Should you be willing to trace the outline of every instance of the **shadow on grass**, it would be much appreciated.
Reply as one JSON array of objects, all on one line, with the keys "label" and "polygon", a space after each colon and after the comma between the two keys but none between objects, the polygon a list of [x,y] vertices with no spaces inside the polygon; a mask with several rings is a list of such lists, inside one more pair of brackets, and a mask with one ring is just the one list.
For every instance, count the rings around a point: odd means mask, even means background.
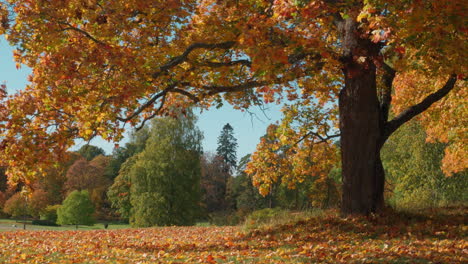
[{"label": "shadow on grass", "polygon": [[[466,250],[462,245],[468,235],[463,227],[467,222],[467,209],[463,208],[456,213],[443,211],[421,214],[401,213],[393,212],[365,217],[353,217],[341,218],[335,210],[320,216],[288,224],[253,230],[231,238],[227,244],[223,241],[205,241],[205,243],[195,243],[191,242],[176,244],[161,244],[131,245],[134,250],[144,253],[149,253],[161,250],[168,252],[200,252],[204,251],[215,252],[232,252],[237,255],[240,251],[263,252],[259,254],[281,250],[288,250],[298,258],[307,258],[312,262],[355,263],[462,263],[468,260],[468,256],[461,256]],[[354,258],[362,260],[357,262]],[[444,241],[441,245],[438,241]]]}]

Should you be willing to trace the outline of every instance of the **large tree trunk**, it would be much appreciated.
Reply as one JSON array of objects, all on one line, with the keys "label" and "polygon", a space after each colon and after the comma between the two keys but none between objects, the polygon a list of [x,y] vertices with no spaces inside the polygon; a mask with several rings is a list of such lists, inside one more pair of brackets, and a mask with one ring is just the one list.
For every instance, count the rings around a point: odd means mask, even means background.
[{"label": "large tree trunk", "polygon": [[383,171],[379,154],[380,150],[381,127],[380,120],[380,110],[376,90],[376,79],[375,68],[372,64],[368,69],[353,64],[354,69],[344,69],[347,70],[360,71],[357,76],[347,76],[345,82],[345,86],[340,95],[339,102],[340,115],[341,147],[343,182],[342,213],[347,214],[367,214],[376,211],[383,203],[383,180]]},{"label": "large tree trunk", "polygon": [[339,99],[341,142],[342,174],[343,183],[342,214],[368,214],[376,211],[383,206],[383,194],[384,174],[380,157],[381,140],[383,132],[382,116],[377,94],[376,79],[376,67],[371,60],[371,56],[378,54],[378,47],[373,43],[364,39],[360,39],[354,20],[348,19],[342,25],[344,51],[343,62],[343,72],[345,76],[345,85],[340,94]]}]

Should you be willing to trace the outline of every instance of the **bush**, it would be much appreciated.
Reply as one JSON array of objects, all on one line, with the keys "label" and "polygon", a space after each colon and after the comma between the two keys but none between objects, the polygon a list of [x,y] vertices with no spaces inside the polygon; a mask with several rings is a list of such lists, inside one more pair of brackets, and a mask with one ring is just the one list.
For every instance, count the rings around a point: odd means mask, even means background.
[{"label": "bush", "polygon": [[88,191],[72,191],[67,197],[64,201],[62,205],[58,208],[57,213],[58,220],[57,221],[58,224],[66,224],[76,225],[77,229],[79,224],[87,225],[91,225],[95,222],[93,217],[94,209],[93,203],[90,199]]},{"label": "bush", "polygon": [[61,205],[49,205],[41,212],[40,216],[40,220],[44,220],[49,222],[56,223],[57,221],[57,211],[60,206]]},{"label": "bush", "polygon": [[31,224],[33,225],[50,226],[60,226],[58,225],[54,222],[47,220],[33,220]]}]

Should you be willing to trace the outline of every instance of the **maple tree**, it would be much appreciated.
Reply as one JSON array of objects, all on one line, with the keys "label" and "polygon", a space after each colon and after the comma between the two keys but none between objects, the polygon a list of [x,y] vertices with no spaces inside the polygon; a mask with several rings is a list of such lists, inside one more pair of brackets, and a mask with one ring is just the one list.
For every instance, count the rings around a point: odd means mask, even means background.
[{"label": "maple tree", "polygon": [[292,190],[299,184],[303,183],[307,180],[311,181],[315,189],[320,190],[312,194],[311,200],[319,201],[327,199],[321,196],[327,195],[328,183],[328,175],[338,160],[338,153],[334,144],[327,140],[339,135],[329,135],[332,130],[332,126],[327,119],[328,111],[317,111],[316,105],[310,102],[306,103],[302,102],[284,108],[283,120],[280,125],[272,124],[267,129],[267,134],[261,139],[256,151],[252,156],[252,160],[247,165],[246,172],[253,175],[253,184],[258,187],[261,194],[266,195],[272,192],[275,183],[279,182]]},{"label": "maple tree", "polygon": [[[22,179],[27,183],[61,156],[73,143],[74,138],[89,139],[98,135],[108,140],[122,139],[123,124],[141,126],[156,115],[172,115],[176,109],[183,109],[195,103],[204,108],[221,104],[223,99],[239,108],[287,99],[305,99],[310,104],[318,102],[317,107],[328,109],[329,117],[335,119],[341,135],[340,143],[343,180],[342,212],[367,214],[383,207],[384,174],[379,152],[388,137],[405,122],[426,111],[423,117],[430,138],[448,143],[443,168],[447,174],[465,169],[467,148],[463,116],[467,116],[466,99],[465,79],[466,67],[466,0],[414,1],[353,0],[289,1],[253,0],[153,1],[134,0],[118,1],[78,0],[56,1],[30,0],[0,1],[0,30],[17,49],[14,54],[19,67],[22,63],[33,69],[29,86],[11,97],[6,97],[3,86],[0,101],[1,160],[7,162],[11,182]],[[389,110],[395,102],[396,117],[389,120]],[[317,134],[309,142],[328,138],[325,134]],[[446,113],[449,118],[441,118]]]},{"label": "maple tree", "polygon": [[70,168],[81,156],[74,152],[67,152],[63,160],[54,166],[47,169],[44,175],[35,181],[31,188],[33,190],[47,190],[47,200],[52,204],[61,204],[65,196],[67,191],[65,185],[67,181],[67,173]]}]

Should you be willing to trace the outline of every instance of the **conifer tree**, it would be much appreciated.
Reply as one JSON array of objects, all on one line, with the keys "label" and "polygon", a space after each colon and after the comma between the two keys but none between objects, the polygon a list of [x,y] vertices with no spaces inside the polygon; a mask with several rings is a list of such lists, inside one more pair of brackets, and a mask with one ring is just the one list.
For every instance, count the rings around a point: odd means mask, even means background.
[{"label": "conifer tree", "polygon": [[221,157],[226,165],[226,169],[231,173],[234,168],[236,167],[237,159],[236,153],[238,144],[237,145],[237,140],[234,136],[233,129],[231,125],[228,123],[224,125],[218,140],[217,155]]}]

